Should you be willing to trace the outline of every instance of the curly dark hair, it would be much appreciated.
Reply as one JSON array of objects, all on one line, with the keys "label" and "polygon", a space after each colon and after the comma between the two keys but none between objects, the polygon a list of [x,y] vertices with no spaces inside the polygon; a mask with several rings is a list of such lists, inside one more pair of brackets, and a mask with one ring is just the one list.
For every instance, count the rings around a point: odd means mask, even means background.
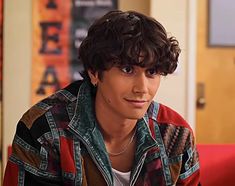
[{"label": "curly dark hair", "polygon": [[158,73],[165,76],[174,72],[177,66],[180,50],[178,42],[174,37],[168,37],[165,29],[159,22],[152,18],[134,11],[123,12],[123,11],[116,10],[109,12],[94,22],[94,24],[89,28],[87,37],[83,41],[79,49],[79,58],[84,67],[83,76],[87,76],[87,71],[97,72],[102,78],[102,72],[109,69],[114,66],[135,65],[143,67],[154,67]]}]

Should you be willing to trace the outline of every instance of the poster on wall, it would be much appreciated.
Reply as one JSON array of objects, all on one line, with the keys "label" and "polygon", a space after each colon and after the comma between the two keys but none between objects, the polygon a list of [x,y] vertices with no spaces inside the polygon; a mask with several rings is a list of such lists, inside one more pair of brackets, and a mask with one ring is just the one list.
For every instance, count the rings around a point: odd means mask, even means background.
[{"label": "poster on wall", "polygon": [[69,84],[71,82],[82,78],[79,72],[82,72],[82,67],[78,59],[78,49],[82,41],[87,34],[87,31],[90,25],[98,18],[107,12],[111,10],[117,9],[117,0],[72,0],[68,1],[60,0],[33,0],[33,9],[32,13],[33,21],[32,38],[33,36],[32,51],[32,70],[31,103],[34,104],[40,100]]}]

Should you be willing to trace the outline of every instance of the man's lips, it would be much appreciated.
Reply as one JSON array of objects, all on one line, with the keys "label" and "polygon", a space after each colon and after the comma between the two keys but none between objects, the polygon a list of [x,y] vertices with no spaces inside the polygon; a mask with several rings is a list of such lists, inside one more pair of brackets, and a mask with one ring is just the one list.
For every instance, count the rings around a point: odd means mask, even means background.
[{"label": "man's lips", "polygon": [[143,100],[135,99],[131,99],[125,98],[126,101],[135,107],[141,108],[142,107],[149,101],[147,100]]}]

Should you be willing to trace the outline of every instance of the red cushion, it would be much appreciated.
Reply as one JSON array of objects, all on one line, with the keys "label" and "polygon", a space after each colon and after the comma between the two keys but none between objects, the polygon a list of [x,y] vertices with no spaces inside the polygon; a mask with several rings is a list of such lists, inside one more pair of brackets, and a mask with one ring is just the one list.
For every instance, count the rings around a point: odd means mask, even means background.
[{"label": "red cushion", "polygon": [[234,182],[235,176],[235,144],[215,145],[205,145],[199,144],[201,145],[197,145],[200,160],[201,184],[204,186],[230,186],[235,185],[235,180]]}]

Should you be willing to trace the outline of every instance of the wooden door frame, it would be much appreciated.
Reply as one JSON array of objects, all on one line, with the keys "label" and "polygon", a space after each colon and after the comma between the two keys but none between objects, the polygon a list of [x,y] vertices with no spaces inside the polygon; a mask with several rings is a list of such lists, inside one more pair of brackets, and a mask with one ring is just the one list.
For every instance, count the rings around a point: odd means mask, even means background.
[{"label": "wooden door frame", "polygon": [[188,41],[187,46],[188,44],[187,51],[187,73],[186,77],[187,85],[187,91],[186,110],[186,119],[190,124],[194,131],[196,127],[196,69],[196,61],[197,33],[197,0],[191,0],[189,1],[188,2],[188,13],[187,11],[188,17],[188,28],[187,26],[188,31],[188,35],[187,37]]}]

